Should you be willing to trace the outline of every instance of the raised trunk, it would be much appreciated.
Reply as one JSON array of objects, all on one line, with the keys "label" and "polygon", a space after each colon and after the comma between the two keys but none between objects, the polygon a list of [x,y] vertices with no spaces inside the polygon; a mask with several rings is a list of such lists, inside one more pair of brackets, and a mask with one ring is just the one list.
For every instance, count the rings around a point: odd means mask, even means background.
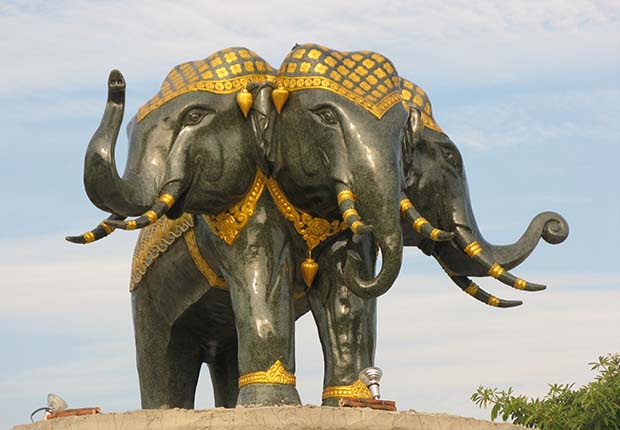
[{"label": "raised trunk", "polygon": [[109,74],[108,85],[108,97],[103,117],[99,127],[92,137],[86,152],[84,167],[84,183],[87,194],[93,204],[104,211],[124,216],[133,216],[141,214],[151,206],[155,197],[146,191],[153,187],[146,187],[144,183],[137,180],[128,181],[121,178],[117,171],[114,156],[116,142],[123,117],[125,97],[125,82],[121,72],[114,70]]}]

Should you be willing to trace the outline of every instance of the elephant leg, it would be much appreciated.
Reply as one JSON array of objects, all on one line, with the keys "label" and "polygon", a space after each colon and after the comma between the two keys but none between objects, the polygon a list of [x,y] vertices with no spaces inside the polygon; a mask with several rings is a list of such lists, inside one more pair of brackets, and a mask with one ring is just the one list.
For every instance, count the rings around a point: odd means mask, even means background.
[{"label": "elephant leg", "polygon": [[224,351],[219,352],[215,357],[213,361],[208,364],[213,387],[215,407],[219,407],[232,408],[236,406],[237,398],[239,393],[238,382],[239,374],[237,360],[237,344]]},{"label": "elephant leg", "polygon": [[226,265],[224,273],[229,286],[235,317],[238,338],[239,390],[237,406],[258,405],[297,405],[301,403],[295,384],[294,325],[295,318],[292,294],[292,260],[290,246],[285,232],[287,226],[277,222],[288,222],[282,218],[267,196],[263,195],[254,216],[229,250],[230,254],[224,260]]},{"label": "elephant leg", "polygon": [[143,290],[134,292],[134,324],[136,347],[136,353],[142,405],[143,409],[194,408],[195,391],[202,362],[202,353],[200,347],[193,334],[187,328],[171,326],[148,304],[152,304],[147,294],[147,285]]},{"label": "elephant leg", "polygon": [[348,249],[353,249],[364,259],[364,275],[369,278],[373,276],[376,257],[374,242],[367,237],[357,237],[353,240],[346,237],[336,241],[323,251],[319,257],[320,275],[314,285],[308,292],[308,296],[313,316],[317,325],[324,356],[323,406],[337,406],[340,397],[370,397],[368,391],[358,378],[361,370],[374,364],[376,321],[376,299],[363,299],[354,294],[346,287],[343,277],[343,267]]}]

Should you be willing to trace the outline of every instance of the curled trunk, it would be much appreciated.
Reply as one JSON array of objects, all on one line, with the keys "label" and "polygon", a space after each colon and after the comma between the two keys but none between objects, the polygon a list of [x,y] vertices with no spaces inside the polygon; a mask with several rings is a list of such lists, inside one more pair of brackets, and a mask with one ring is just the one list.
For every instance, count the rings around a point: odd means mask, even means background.
[{"label": "curled trunk", "polygon": [[124,216],[132,216],[141,214],[150,207],[155,196],[148,193],[149,188],[143,181],[136,179],[129,181],[122,179],[119,175],[117,170],[114,156],[116,141],[123,118],[125,98],[125,82],[121,73],[114,69],[110,74],[108,80],[108,97],[104,114],[99,127],[92,137],[86,153],[84,167],[84,182],[87,195],[93,204],[104,211]]},{"label": "curled trunk", "polygon": [[525,260],[533,251],[537,245],[541,237],[547,242],[551,244],[557,244],[562,242],[567,238],[569,229],[566,220],[560,215],[554,212],[544,212],[539,214],[533,219],[521,238],[514,243],[509,245],[494,245],[487,242],[479,235],[482,246],[488,250],[492,260],[509,270],[517,266]]}]

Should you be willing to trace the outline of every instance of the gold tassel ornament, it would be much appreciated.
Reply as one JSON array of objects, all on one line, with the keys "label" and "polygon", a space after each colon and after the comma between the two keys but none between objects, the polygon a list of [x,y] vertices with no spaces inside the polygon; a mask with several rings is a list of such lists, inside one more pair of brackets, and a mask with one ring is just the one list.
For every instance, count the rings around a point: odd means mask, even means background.
[{"label": "gold tassel ornament", "polygon": [[246,89],[248,88],[244,88],[237,93],[236,99],[239,106],[245,118],[247,118],[249,112],[252,106],[253,102],[253,97],[251,93]]},{"label": "gold tassel ornament", "polygon": [[289,96],[289,91],[282,87],[278,87],[278,88],[272,91],[272,99],[275,107],[278,113],[280,113]]}]

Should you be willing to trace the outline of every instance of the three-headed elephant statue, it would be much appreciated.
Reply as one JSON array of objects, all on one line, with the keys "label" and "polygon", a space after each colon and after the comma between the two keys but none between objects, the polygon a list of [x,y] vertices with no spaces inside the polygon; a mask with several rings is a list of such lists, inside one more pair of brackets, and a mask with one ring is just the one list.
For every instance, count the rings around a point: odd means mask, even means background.
[{"label": "three-headed elephant statue", "polygon": [[[342,397],[371,398],[369,388],[359,380],[360,370],[374,365],[376,325],[376,297],[389,290],[399,273],[404,245],[417,246],[437,260],[456,284],[478,299],[501,308],[520,304],[492,297],[469,280],[468,276],[492,276],[523,290],[542,289],[507,272],[525,259],[541,237],[554,244],[564,240],[569,230],[564,219],[553,212],[538,215],[518,243],[501,247],[488,244],[480,234],[470,205],[464,171],[459,151],[434,121],[428,99],[421,89],[400,77],[390,59],[371,51],[343,52],[314,44],[296,45],[276,72],[265,60],[247,48],[228,48],[201,60],[178,65],[168,74],[159,92],[140,109],[129,125],[129,158],[122,178],[116,170],[114,150],[124,111],[125,80],[117,70],[110,73],[108,100],[101,124],[86,152],[84,182],[89,199],[98,207],[112,215],[93,230],[67,240],[87,244],[110,234],[116,228],[141,230],[133,258],[131,286],[138,370],[143,408],[192,408],[201,364],[208,363],[216,406],[300,404],[295,384],[294,322],[311,309],[318,329],[324,357],[323,405],[336,405]],[[376,274],[377,253],[381,252],[381,268]]]}]

